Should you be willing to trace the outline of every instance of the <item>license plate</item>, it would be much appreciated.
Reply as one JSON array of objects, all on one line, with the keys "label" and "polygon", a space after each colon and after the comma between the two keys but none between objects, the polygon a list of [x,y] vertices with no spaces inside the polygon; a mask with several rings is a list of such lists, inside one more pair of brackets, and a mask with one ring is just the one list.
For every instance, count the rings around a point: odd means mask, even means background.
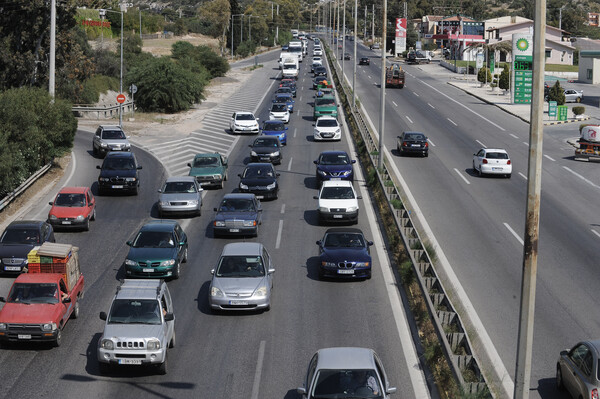
[{"label": "license plate", "polygon": [[354,274],[354,270],[352,269],[339,269],[337,270],[338,274]]},{"label": "license plate", "polygon": [[31,335],[29,334],[18,334],[18,339],[31,339]]},{"label": "license plate", "polygon": [[262,195],[256,195],[256,198],[259,199],[264,199],[264,196]]},{"label": "license plate", "polygon": [[238,228],[233,228],[229,229],[229,232],[236,233],[240,231]]},{"label": "license plate", "polygon": [[18,266],[5,266],[5,271],[19,271],[22,269]]},{"label": "license plate", "polygon": [[201,187],[203,185],[208,185],[212,183],[209,182],[200,182]]},{"label": "license plate", "polygon": [[411,147],[420,147],[420,145],[418,144],[412,144]]},{"label": "license plate", "polygon": [[495,171],[502,171],[503,168],[501,167],[493,167],[492,170]]},{"label": "license plate", "polygon": [[231,306],[232,305],[248,305],[248,302],[246,301],[233,300],[229,302]]},{"label": "license plate", "polygon": [[112,185],[112,188],[115,189],[122,189],[123,187],[123,185]]},{"label": "license plate", "polygon": [[339,181],[342,179],[339,177],[334,177],[329,180],[335,181]]},{"label": "license plate", "polygon": [[140,359],[119,359],[119,364],[130,365],[140,365],[142,364],[142,360]]},{"label": "license plate", "polygon": [[149,273],[154,272],[154,269],[150,268],[143,268],[142,271],[146,273]]},{"label": "license plate", "polygon": [[344,218],[343,217],[343,215],[333,215],[333,218],[338,219]]},{"label": "license plate", "polygon": [[260,160],[267,161],[271,160],[270,159],[270,157],[260,157]]},{"label": "license plate", "polygon": [[69,225],[73,222],[69,221],[62,221],[62,224],[65,225]]}]

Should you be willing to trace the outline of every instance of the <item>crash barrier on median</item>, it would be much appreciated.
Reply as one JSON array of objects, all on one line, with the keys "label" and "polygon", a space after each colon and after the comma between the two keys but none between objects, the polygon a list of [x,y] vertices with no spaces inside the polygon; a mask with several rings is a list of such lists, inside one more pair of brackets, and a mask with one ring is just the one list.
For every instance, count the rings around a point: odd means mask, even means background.
[{"label": "crash barrier on median", "polygon": [[379,185],[384,192],[387,200],[387,206],[394,216],[394,222],[410,258],[422,292],[427,304],[428,313],[433,321],[446,358],[450,363],[455,379],[459,382],[463,394],[481,398],[492,398],[491,394],[478,362],[472,350],[472,346],[462,321],[443,286],[430,256],[413,222],[409,206],[403,200],[397,184],[391,178],[385,157],[382,170],[377,170],[379,156],[377,139],[367,124],[361,110],[358,106],[353,108],[351,104],[352,88],[340,80],[341,71],[339,65],[332,57],[331,51],[328,51],[328,61],[333,72],[337,88],[345,93],[343,100],[347,115],[353,119],[364,142],[372,167],[376,170]]},{"label": "crash barrier on median", "polygon": [[30,186],[39,178],[45,174],[49,170],[53,163],[49,163],[42,167],[26,180],[18,187],[16,189],[0,200],[0,212],[7,206]]},{"label": "crash barrier on median", "polygon": [[[101,106],[82,104],[76,104],[72,107],[72,111],[75,117],[80,117],[88,119],[111,119],[119,116],[119,103],[115,104],[112,104]],[[123,114],[131,113],[134,105],[132,101],[129,101],[122,104]]]}]

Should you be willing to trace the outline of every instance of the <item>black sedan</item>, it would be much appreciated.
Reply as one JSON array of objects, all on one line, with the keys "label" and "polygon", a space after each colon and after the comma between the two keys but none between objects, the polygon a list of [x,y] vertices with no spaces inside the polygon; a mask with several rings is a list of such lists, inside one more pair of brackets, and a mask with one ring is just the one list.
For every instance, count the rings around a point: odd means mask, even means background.
[{"label": "black sedan", "polygon": [[350,53],[344,53],[344,60],[350,60],[351,58],[351,57]]},{"label": "black sedan", "polygon": [[240,176],[239,191],[243,193],[254,193],[258,199],[269,198],[274,199],[278,199],[278,178],[280,174],[276,172],[272,164],[270,163],[249,163],[241,174],[237,175]]},{"label": "black sedan", "polygon": [[41,246],[45,241],[55,242],[54,231],[52,227],[49,223],[42,221],[21,220],[14,221],[8,225],[0,237],[0,273],[21,273],[28,264],[28,253],[36,246]]},{"label": "black sedan", "polygon": [[327,76],[327,69],[323,66],[318,66],[314,68],[314,76]]},{"label": "black sedan", "polygon": [[262,217],[262,209],[261,204],[254,194],[250,194],[231,193],[225,195],[218,208],[214,208],[216,213],[213,225],[214,237],[225,235],[249,235],[258,236],[258,227],[261,223]]},{"label": "black sedan", "polygon": [[318,76],[314,78],[313,83],[313,89],[317,89],[318,85],[323,83],[323,82],[327,81],[327,78],[324,76]]},{"label": "black sedan", "polygon": [[281,164],[282,158],[281,150],[282,146],[279,140],[276,136],[262,136],[255,139],[253,143],[249,146],[251,150],[250,156],[251,158],[251,162],[270,162],[276,164]]},{"label": "black sedan", "polygon": [[417,132],[404,132],[399,136],[397,136],[397,150],[399,155],[412,154],[417,154],[427,158],[428,152],[429,146],[427,137],[423,133]]},{"label": "black sedan", "polygon": [[359,65],[370,65],[370,59],[367,57],[361,57],[359,61]]},{"label": "black sedan", "polygon": [[374,243],[366,240],[361,230],[353,228],[330,228],[325,233],[324,237],[315,243],[319,246],[319,278],[324,278],[328,276],[342,278],[359,278],[370,279],[372,272],[372,260],[369,248]]}]

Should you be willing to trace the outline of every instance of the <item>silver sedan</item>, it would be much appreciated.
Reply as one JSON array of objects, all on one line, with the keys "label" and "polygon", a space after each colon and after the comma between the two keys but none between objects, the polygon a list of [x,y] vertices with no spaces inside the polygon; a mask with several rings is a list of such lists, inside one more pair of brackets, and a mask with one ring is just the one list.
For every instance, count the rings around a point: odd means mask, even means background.
[{"label": "silver sedan", "polygon": [[195,177],[191,176],[182,176],[180,177],[172,177],[168,178],[162,188],[157,191],[160,193],[158,201],[158,212],[161,217],[167,213],[187,214],[196,215],[201,215],[202,197],[202,193],[203,189],[197,183]]},{"label": "silver sedan", "polygon": [[566,390],[574,398],[598,398],[600,386],[600,374],[599,362],[600,340],[578,342],[571,350],[562,351],[558,360],[556,370],[556,385],[559,390]]},{"label": "silver sedan", "polygon": [[583,97],[583,91],[579,91],[572,89],[565,89],[564,93],[565,95],[565,102],[574,102],[579,103],[582,101]]}]

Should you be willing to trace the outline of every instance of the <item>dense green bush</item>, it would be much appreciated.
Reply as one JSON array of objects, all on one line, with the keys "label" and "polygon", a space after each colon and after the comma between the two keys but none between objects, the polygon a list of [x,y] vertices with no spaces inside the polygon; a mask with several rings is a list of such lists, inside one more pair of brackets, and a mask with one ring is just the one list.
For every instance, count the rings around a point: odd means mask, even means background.
[{"label": "dense green bush", "polygon": [[119,78],[120,74],[120,55],[106,49],[99,49],[94,52],[93,57],[95,67],[95,71],[97,74]]},{"label": "dense green bush", "polygon": [[511,89],[510,88],[510,73],[509,68],[507,64],[505,64],[504,68],[501,73],[499,79],[499,85],[500,89],[507,90]]},{"label": "dense green bush", "polygon": [[137,86],[136,101],[138,107],[144,111],[173,113],[189,109],[191,105],[199,102],[203,97],[203,91],[207,81],[205,77],[181,66],[168,57],[152,58],[147,62],[132,69],[127,76],[127,86],[134,82]]},{"label": "dense green bush", "polygon": [[104,93],[110,90],[117,91],[119,90],[119,79],[112,77],[100,75],[96,75],[91,78],[87,79],[84,83],[82,93],[80,97],[81,104],[93,104],[99,101],[99,93]]},{"label": "dense green bush", "polygon": [[[211,78],[222,76],[229,70],[229,65],[226,59],[214,52],[210,47],[202,45],[198,46],[195,46],[188,42],[178,41],[172,45],[172,56],[183,64],[185,59],[188,58],[199,66],[203,66],[209,73]],[[194,70],[193,64],[185,63],[193,70]]]},{"label": "dense green bush", "polygon": [[71,111],[71,104],[57,98],[53,103],[46,89],[28,88],[11,89],[0,93],[0,198],[17,187],[32,174],[41,167],[72,148],[73,141],[77,127],[77,122]]},{"label": "dense green bush", "polygon": [[489,69],[484,67],[479,69],[477,79],[478,81],[483,83],[492,81],[492,75]]},{"label": "dense green bush", "polygon": [[575,106],[572,108],[572,112],[575,114],[573,115],[581,115],[585,113],[585,107],[583,106]]},{"label": "dense green bush", "polygon": [[256,49],[256,45],[253,41],[247,40],[246,40],[239,45],[235,51],[237,55],[238,55],[244,58],[249,56],[250,55],[255,53]]},{"label": "dense green bush", "polygon": [[560,85],[559,81],[557,80],[554,85],[550,88],[548,95],[548,101],[556,101],[558,106],[559,105],[564,105],[566,100],[564,94],[564,90]]}]

